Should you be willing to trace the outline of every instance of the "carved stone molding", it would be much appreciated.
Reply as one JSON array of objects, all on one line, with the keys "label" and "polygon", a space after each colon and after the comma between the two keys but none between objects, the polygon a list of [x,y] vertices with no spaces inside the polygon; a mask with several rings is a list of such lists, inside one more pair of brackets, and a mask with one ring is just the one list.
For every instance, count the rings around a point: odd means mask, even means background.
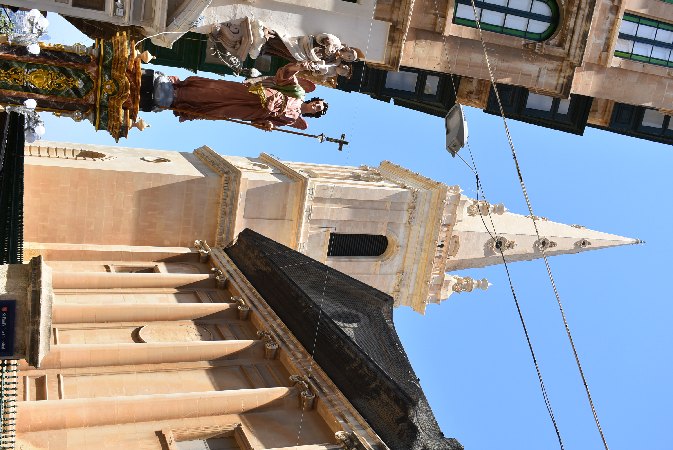
[{"label": "carved stone molding", "polygon": [[575,241],[575,246],[579,248],[586,248],[592,245],[592,243],[588,240],[583,238],[576,242]]},{"label": "carved stone molding", "polygon": [[241,176],[241,171],[207,146],[203,146],[192,152],[211,169],[217,173],[222,177],[218,224],[215,245],[223,247],[231,243],[234,239],[235,219],[237,210]]},{"label": "carved stone molding", "polygon": [[452,235],[449,241],[448,245],[447,256],[452,257],[456,256],[460,248],[460,237],[457,235]]},{"label": "carved stone molding", "polygon": [[454,284],[452,286],[452,291],[458,293],[467,292],[471,292],[475,289],[487,290],[490,284],[486,278],[480,280],[476,280],[470,277],[450,276],[454,280]]},{"label": "carved stone molding", "polygon": [[376,169],[368,168],[366,172],[352,172],[351,177],[352,179],[357,181],[376,182],[380,182],[384,180],[384,178]]},{"label": "carved stone molding", "polygon": [[534,244],[534,246],[537,251],[544,251],[557,246],[557,243],[548,239],[549,238],[541,238],[537,240],[536,240]]},{"label": "carved stone molding", "polygon": [[195,240],[194,245],[199,253],[199,260],[201,263],[205,263],[209,261],[211,249],[205,240]]},{"label": "carved stone molding", "polygon": [[265,359],[275,359],[277,355],[278,351],[279,345],[276,339],[270,332],[263,330],[258,330],[257,335],[264,341],[265,353]]},{"label": "carved stone molding", "polygon": [[309,182],[309,175],[304,171],[296,170],[273,156],[266,153],[261,153],[259,159],[266,164],[274,168],[293,181],[300,185],[299,191],[301,196],[298,203],[298,207],[293,212],[293,219],[297,225],[295,229],[295,232],[290,246],[294,248],[301,242],[303,228],[307,228],[307,224],[304,220],[305,209],[309,206],[308,194]]},{"label": "carved stone molding", "polygon": [[234,436],[238,445],[244,450],[253,450],[255,447],[251,443],[250,436],[239,422],[222,426],[206,426],[187,428],[164,428],[159,433],[163,446],[169,450],[179,450],[179,443],[177,442],[228,436]]},{"label": "carved stone molding", "polygon": [[299,400],[299,404],[300,408],[304,411],[308,411],[314,408],[316,396],[311,385],[308,377],[299,375],[293,375],[288,379],[296,386],[300,387]]},{"label": "carved stone molding", "polygon": [[337,431],[335,434],[335,438],[340,446],[341,450],[357,450],[357,440],[355,434],[351,432],[341,431]]},{"label": "carved stone molding", "polygon": [[250,314],[250,308],[242,297],[236,296],[232,296],[231,301],[237,304],[237,308],[238,312],[239,320],[247,320]]},{"label": "carved stone molding", "polygon": [[418,196],[419,192],[414,188],[411,192],[411,199],[407,207],[407,213],[408,211],[407,220],[407,224],[410,225],[415,221],[417,208]]},{"label": "carved stone molding", "polygon": [[211,271],[214,274],[218,289],[225,289],[227,282],[228,281],[226,276],[224,275],[222,271],[216,268],[212,268]]},{"label": "carved stone molding", "polygon": [[422,189],[434,190],[435,189],[442,188],[447,189],[447,186],[440,182],[435,181],[416,172],[413,172],[403,167],[390,162],[391,161],[382,161],[377,170],[383,177],[399,185],[404,185]]},{"label": "carved stone molding", "polygon": [[469,216],[478,216],[476,215],[486,216],[490,214],[495,214],[500,215],[504,214],[507,210],[503,204],[495,204],[491,205],[489,202],[481,200],[473,200],[472,203],[467,206],[467,212]]},{"label": "carved stone molding", "polygon": [[508,239],[502,236],[497,236],[490,240],[489,244],[488,244],[490,248],[494,253],[498,253],[513,249],[516,245],[515,241]]}]

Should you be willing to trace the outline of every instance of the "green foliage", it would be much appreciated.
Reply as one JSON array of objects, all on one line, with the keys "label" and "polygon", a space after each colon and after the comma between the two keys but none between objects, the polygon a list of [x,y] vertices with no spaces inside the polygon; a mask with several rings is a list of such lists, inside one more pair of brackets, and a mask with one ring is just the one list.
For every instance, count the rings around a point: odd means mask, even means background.
[{"label": "green foliage", "polygon": [[3,7],[4,8],[0,8],[0,34],[4,34],[6,35],[10,33],[10,32],[14,30],[14,24],[10,18],[10,13],[7,9]]}]

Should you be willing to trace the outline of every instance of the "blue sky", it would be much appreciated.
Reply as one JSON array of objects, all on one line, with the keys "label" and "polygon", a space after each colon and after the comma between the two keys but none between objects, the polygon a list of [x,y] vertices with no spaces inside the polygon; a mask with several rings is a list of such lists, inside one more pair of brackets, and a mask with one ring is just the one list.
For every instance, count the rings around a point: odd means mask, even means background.
[{"label": "blue sky", "polygon": [[[673,254],[673,213],[668,196],[673,190],[673,147],[587,128],[584,136],[575,136],[513,121],[508,121],[535,214],[549,219],[643,240],[647,243],[549,259],[607,442],[612,450],[672,450],[673,363],[671,357],[673,304],[667,262]],[[502,265],[461,274],[488,278],[493,285],[487,292],[455,295],[441,305],[430,305],[424,317],[406,308],[396,310],[394,322],[445,435],[458,438],[467,450],[545,450],[559,447],[545,408],[535,372]],[[375,165],[387,159],[449,185],[459,184],[467,195],[475,197],[475,179],[470,169],[445,151],[443,120],[372,99],[366,96],[318,88],[330,105],[328,116],[309,122],[310,131],[336,137],[345,132],[351,143],[342,153],[332,144],[220,122],[198,121],[180,124],[169,112],[142,116],[152,127],[141,133],[134,129],[122,146],[191,151],[205,143],[222,154],[255,156],[264,151],[285,160],[348,165]],[[566,449],[598,449],[602,447],[542,260],[510,264],[513,281]],[[528,214],[500,118],[467,107],[471,147],[488,200],[503,203],[513,212]],[[113,140],[103,132],[95,133],[91,124],[45,116],[48,140],[112,145]],[[56,43],[84,42],[71,27],[51,13],[49,34]],[[166,69],[167,74],[186,76],[184,70]]]}]

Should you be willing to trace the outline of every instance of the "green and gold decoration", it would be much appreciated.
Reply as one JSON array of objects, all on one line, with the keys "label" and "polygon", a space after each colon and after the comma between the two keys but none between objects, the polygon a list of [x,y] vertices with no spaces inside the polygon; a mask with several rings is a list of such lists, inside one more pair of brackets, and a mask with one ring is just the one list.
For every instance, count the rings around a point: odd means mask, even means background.
[{"label": "green and gold decoration", "polygon": [[26,99],[35,99],[38,111],[49,111],[61,116],[69,116],[76,120],[89,119],[97,130],[107,130],[116,141],[127,136],[137,119],[140,94],[141,62],[140,57],[125,33],[119,33],[109,40],[97,40],[92,49],[81,45],[72,46],[40,44],[39,54],[27,52],[23,46],[7,43],[0,43],[0,105],[9,106],[22,105]]}]

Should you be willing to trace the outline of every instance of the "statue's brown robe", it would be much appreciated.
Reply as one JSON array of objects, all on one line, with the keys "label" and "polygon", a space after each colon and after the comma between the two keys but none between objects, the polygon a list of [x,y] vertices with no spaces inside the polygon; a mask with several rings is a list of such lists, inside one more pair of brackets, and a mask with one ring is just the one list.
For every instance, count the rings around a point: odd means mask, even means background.
[{"label": "statue's brown robe", "polygon": [[[264,95],[249,91],[250,86],[243,83],[203,78],[194,76],[175,83],[175,98],[171,108],[181,121],[197,119],[236,119],[249,121],[257,125],[262,125],[270,123],[276,126],[289,126],[303,130],[308,127],[301,115],[300,109],[303,101],[294,97],[290,97],[277,90],[267,87],[262,87]],[[296,77],[297,70],[288,66],[279,69],[275,77],[275,84],[279,86],[298,85],[298,81]]]}]

